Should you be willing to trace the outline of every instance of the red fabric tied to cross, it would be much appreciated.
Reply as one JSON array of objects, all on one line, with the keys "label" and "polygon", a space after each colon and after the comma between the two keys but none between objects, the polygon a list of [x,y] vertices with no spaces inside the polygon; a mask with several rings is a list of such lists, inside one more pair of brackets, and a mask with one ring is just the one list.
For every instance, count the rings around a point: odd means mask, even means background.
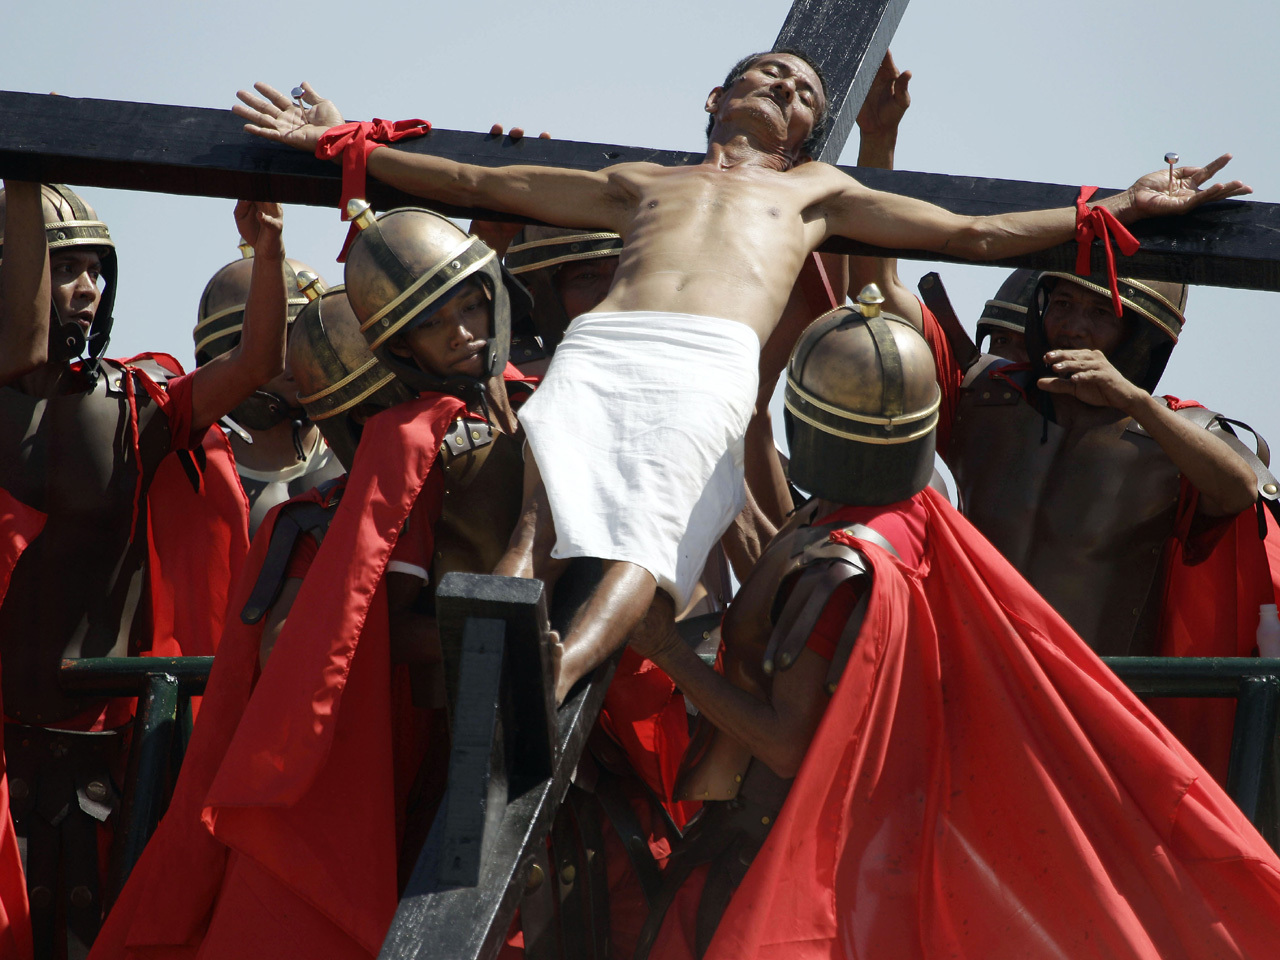
[{"label": "red fabric tied to cross", "polygon": [[[343,221],[348,219],[347,206],[350,200],[365,197],[368,156],[378,147],[405,139],[424,135],[432,128],[430,123],[420,119],[389,121],[375,118],[371,121],[346,123],[332,127],[322,135],[314,152],[318,159],[329,160],[341,155],[343,172],[340,208]],[[336,262],[345,262],[348,250],[358,232],[353,222]]]},{"label": "red fabric tied to cross", "polygon": [[1131,256],[1140,248],[1140,241],[1106,208],[1101,206],[1089,207],[1087,201],[1097,190],[1097,186],[1082,186],[1077,200],[1076,237],[1078,248],[1075,272],[1084,278],[1091,274],[1091,243],[1095,237],[1101,238],[1106,257],[1110,290],[1116,316],[1121,318],[1123,311],[1118,286],[1115,256],[1111,241],[1113,234],[1116,244],[1126,256]]}]

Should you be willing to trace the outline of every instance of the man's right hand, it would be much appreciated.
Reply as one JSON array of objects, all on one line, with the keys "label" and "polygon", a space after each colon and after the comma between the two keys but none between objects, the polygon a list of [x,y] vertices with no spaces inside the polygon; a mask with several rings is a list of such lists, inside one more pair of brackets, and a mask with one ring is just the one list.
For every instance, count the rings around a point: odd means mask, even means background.
[{"label": "man's right hand", "polygon": [[320,97],[306,81],[301,84],[303,105],[299,105],[284,94],[267,84],[259,82],[254,85],[260,96],[245,90],[238,91],[237,96],[241,102],[232,106],[233,113],[247,121],[244,128],[248,132],[313,154],[320,138],[328,129],[344,122],[341,113],[332,101]]}]

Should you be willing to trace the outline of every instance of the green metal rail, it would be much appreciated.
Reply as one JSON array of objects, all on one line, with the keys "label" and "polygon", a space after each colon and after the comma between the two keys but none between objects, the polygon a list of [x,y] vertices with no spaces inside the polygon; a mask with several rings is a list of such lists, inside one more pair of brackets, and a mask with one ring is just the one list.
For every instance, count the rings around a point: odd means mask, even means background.
[{"label": "green metal rail", "polygon": [[114,902],[155,829],[167,803],[168,789],[174,783],[190,737],[192,725],[190,698],[203,693],[214,657],[153,658],[147,657],[65,659],[61,666],[59,682],[66,692],[102,697],[138,697],[138,702],[129,751],[121,808],[112,848],[107,904]]}]

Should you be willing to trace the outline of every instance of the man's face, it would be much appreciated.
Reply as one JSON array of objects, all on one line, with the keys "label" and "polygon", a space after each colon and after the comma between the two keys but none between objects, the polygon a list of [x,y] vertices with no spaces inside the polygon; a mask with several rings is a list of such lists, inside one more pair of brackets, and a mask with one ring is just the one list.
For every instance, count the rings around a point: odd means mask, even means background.
[{"label": "man's face", "polygon": [[1051,292],[1043,316],[1045,334],[1050,346],[1055,349],[1092,349],[1108,354],[1122,343],[1125,337],[1126,325],[1124,318],[1116,317],[1111,299],[1070,282],[1059,281]]},{"label": "man's face", "polygon": [[1025,334],[1002,328],[994,328],[991,334],[987,352],[998,357],[1019,363],[1024,363],[1029,360],[1025,344]]},{"label": "man's face", "polygon": [[571,320],[593,309],[603,301],[609,292],[619,259],[616,255],[567,263],[556,272],[553,283],[567,317]]},{"label": "man's face", "polygon": [[483,374],[492,309],[488,296],[478,281],[470,278],[459,292],[437,309],[429,319],[402,336],[403,349],[395,352],[407,352],[424,372],[444,377],[464,375],[478,378]]},{"label": "man's face", "polygon": [[86,334],[95,316],[101,297],[99,285],[101,273],[101,263],[99,255],[91,250],[74,248],[50,252],[51,291],[52,301],[61,322],[78,322]]},{"label": "man's face", "polygon": [[708,109],[715,113],[719,121],[730,120],[746,126],[766,129],[780,142],[797,152],[804,143],[827,106],[821,82],[814,70],[804,60],[789,54],[768,54],[758,59],[736,80],[717,97],[714,91],[708,102]]}]

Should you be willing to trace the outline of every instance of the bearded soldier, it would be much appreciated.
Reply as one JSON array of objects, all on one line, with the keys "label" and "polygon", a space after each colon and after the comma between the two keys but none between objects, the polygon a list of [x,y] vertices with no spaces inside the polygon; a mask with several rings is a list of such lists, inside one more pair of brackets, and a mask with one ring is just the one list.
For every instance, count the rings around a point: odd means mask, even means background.
[{"label": "bearded soldier", "polygon": [[1266,904],[1280,904],[1275,855],[1211,780],[1017,573],[939,494],[928,488],[941,395],[926,342],[904,319],[880,313],[878,290],[866,288],[856,310],[841,309],[816,322],[797,343],[786,377],[785,416],[795,481],[815,494],[772,543],[726,614],[724,672],[718,674],[672,633],[640,631],[632,640],[669,672],[719,733],[707,749],[690,752],[684,786],[712,800],[674,852],[637,958],[827,956],[961,957],[1062,955],[1251,957],[1269,941],[1274,908],[1220,893],[1245,882]]},{"label": "bearded soldier", "polygon": [[[342,467],[329,450],[321,434],[299,406],[288,360],[284,372],[264,385],[228,415],[236,428],[228,434],[240,478],[250,503],[250,533],[255,532],[269,508],[343,473]],[[200,300],[197,323],[193,332],[197,367],[233,349],[240,339],[252,267],[252,249],[241,243],[242,258],[219,269],[206,285]],[[287,301],[290,327],[306,300],[298,289],[297,279],[301,271],[312,272],[301,263],[286,258],[283,271],[286,290],[294,291]]]},{"label": "bearded soldier", "polygon": [[[0,488],[47,518],[16,566],[0,612],[0,659],[3,663],[6,751],[15,821],[24,846],[37,956],[82,956],[100,921],[98,826],[115,807],[121,729],[129,719],[129,704],[66,696],[58,687],[58,666],[63,657],[120,656],[148,651],[158,639],[150,616],[163,591],[149,563],[149,496],[160,465],[170,452],[198,448],[207,428],[279,371],[285,349],[280,209],[273,205],[243,203],[236,207],[237,224],[257,255],[242,345],[219,361],[185,377],[173,359],[149,354],[123,361],[105,359],[117,282],[115,248],[106,226],[83,200],[65,186],[44,186],[40,201],[7,206],[4,245],[23,245],[0,263],[5,292],[44,289],[44,295],[5,302],[4,325],[45,346],[36,364],[0,390]],[[71,585],[55,596],[50,585]]]},{"label": "bearded soldier", "polygon": [[[1114,281],[1062,272],[1014,272],[996,296],[1000,319],[1012,318],[1006,304],[1024,307],[1026,362],[1017,363],[990,353],[964,362],[934,317],[899,282],[895,261],[856,261],[853,275],[882,283],[890,308],[920,326],[934,351],[944,400],[938,448],[953,472],[965,514],[1099,654],[1110,655],[1194,654],[1244,656],[1252,651],[1258,604],[1273,602],[1261,545],[1229,522],[1260,499],[1274,500],[1278,489],[1265,466],[1234,436],[1226,419],[1196,403],[1152,395],[1183,327],[1187,290],[1182,285],[1123,277]],[[1232,706],[1205,702],[1159,709],[1164,718],[1217,777],[1225,779]],[[863,130],[860,164],[891,166],[898,122],[906,108],[898,91],[897,110],[885,108],[879,128]],[[877,79],[882,103],[900,77],[893,69]],[[1259,564],[1235,569],[1236,553],[1258,553]],[[1196,582],[1196,568],[1225,577],[1226,583]]]}]

